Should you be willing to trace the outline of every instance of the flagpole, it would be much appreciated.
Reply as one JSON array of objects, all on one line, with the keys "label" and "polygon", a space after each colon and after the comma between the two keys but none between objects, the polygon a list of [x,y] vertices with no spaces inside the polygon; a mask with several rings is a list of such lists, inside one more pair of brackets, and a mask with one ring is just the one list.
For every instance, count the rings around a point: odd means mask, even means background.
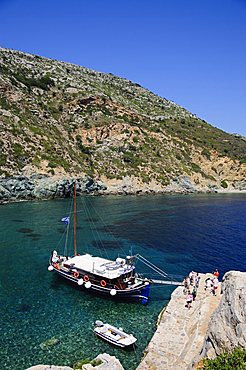
[{"label": "flagpole", "polygon": [[68,239],[68,235],[70,223],[69,220],[67,224],[66,237],[64,250],[64,254],[66,257],[67,253],[67,249]]},{"label": "flagpole", "polygon": [[76,180],[74,183],[74,254],[76,257],[77,253],[76,237],[76,222],[77,224],[76,215],[77,217],[76,210]]}]

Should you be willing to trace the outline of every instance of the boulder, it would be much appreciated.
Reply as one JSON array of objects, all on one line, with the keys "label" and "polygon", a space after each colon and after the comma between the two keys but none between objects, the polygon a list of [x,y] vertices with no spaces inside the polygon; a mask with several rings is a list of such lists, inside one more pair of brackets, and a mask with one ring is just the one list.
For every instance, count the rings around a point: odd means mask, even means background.
[{"label": "boulder", "polygon": [[[48,199],[69,197],[73,191],[74,178],[54,177],[41,174],[37,174],[29,177],[21,176],[14,176],[0,179],[0,203],[17,201],[21,200],[44,199]],[[94,180],[88,176],[84,176],[76,179],[77,183],[77,191],[78,195],[84,193],[95,193],[106,190],[106,186],[103,182]]]},{"label": "boulder", "polygon": [[[82,370],[113,370],[124,370],[119,360],[114,356],[112,356],[106,353],[102,353],[104,354],[99,354],[95,359],[91,361],[86,364],[82,365]],[[31,367],[25,370],[74,370],[70,367],[64,366],[44,365],[37,365]],[[77,368],[76,366],[73,368]]]},{"label": "boulder", "polygon": [[211,318],[203,347],[202,355],[211,358],[215,357],[226,351],[230,351],[239,346],[246,348],[246,313],[245,309],[246,305],[246,272],[231,271],[224,274],[222,285],[222,293],[223,293],[221,301]]},{"label": "boulder", "polygon": [[[110,370],[124,370],[119,360],[114,356],[112,356],[106,353],[102,353],[104,354],[99,354],[92,362],[84,365],[82,367],[83,370]],[[98,361],[98,367],[96,364]]]}]

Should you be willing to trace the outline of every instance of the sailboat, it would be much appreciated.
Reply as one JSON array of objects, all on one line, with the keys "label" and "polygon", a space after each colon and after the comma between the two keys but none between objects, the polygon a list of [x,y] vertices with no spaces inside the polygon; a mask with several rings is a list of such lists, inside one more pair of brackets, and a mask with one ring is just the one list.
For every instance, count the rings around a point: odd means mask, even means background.
[{"label": "sailboat", "polygon": [[[166,275],[162,270],[148,261],[143,257],[139,255],[129,255],[124,258],[119,257],[114,260],[111,260],[91,255],[86,253],[81,255],[77,253],[76,230],[77,217],[76,204],[76,182],[73,190],[74,206],[73,216],[74,222],[74,234],[73,238],[74,250],[72,256],[61,255],[55,250],[52,251],[49,261],[48,271],[53,271],[62,277],[76,284],[82,288],[98,295],[102,295],[116,300],[127,301],[139,301],[143,304],[147,303],[149,299],[150,286],[153,281],[136,273],[135,268],[135,262],[137,258],[162,275]],[[66,222],[66,217],[62,220]]]}]

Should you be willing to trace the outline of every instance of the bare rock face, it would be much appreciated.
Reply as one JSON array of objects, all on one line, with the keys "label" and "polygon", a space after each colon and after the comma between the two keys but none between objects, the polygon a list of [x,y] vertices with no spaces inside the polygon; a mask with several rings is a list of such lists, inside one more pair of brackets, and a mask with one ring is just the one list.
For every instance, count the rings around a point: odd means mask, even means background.
[{"label": "bare rock face", "polygon": [[124,370],[119,360],[114,356],[112,356],[106,353],[102,353],[104,354],[99,354],[94,360],[96,363],[98,360],[98,365],[92,364],[87,364],[83,365],[82,369],[85,370],[94,370],[98,369],[103,370]]},{"label": "bare rock face", "polygon": [[[124,370],[119,360],[114,356],[112,356],[106,353],[102,353],[104,354],[99,354],[94,360],[87,364],[82,365],[82,369],[85,370],[94,370],[98,369],[103,370]],[[37,365],[31,367],[25,370],[73,370],[71,367],[65,366],[43,365]]]},{"label": "bare rock face", "polygon": [[222,293],[223,293],[221,301],[218,307],[211,318],[208,329],[203,350],[203,354],[209,358],[213,358],[218,355],[226,351],[230,351],[238,346],[246,347],[246,272],[230,271],[225,274],[223,278],[222,289]]},{"label": "bare rock face", "polygon": [[[74,178],[58,177],[57,178],[46,175],[37,174],[29,177],[23,176],[16,176],[5,178],[0,178],[0,204],[6,202],[11,202],[21,200],[44,199],[60,198],[69,197],[73,190]],[[107,188],[101,181],[97,181],[87,176],[76,179],[77,183],[77,191],[78,195],[84,193],[96,193]]]}]

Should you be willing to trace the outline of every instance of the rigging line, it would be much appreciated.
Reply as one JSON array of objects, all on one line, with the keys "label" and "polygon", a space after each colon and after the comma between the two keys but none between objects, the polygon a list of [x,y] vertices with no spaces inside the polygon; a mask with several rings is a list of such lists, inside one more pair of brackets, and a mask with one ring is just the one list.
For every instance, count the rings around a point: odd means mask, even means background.
[{"label": "rigging line", "polygon": [[[86,212],[85,210],[84,195],[80,195],[77,197],[77,201],[80,202],[82,210],[77,210],[77,215],[82,213],[85,214]],[[88,246],[87,247],[85,243],[82,243],[81,249],[84,250],[85,253],[89,253]],[[82,241],[83,239],[83,235],[84,231],[83,229],[82,236]],[[81,220],[80,222],[77,222],[81,224],[82,224]]]},{"label": "rigging line", "polygon": [[84,213],[87,218],[87,219],[89,226],[90,229],[93,236],[93,239],[97,246],[98,248],[98,242],[96,238],[94,237],[94,233],[93,229],[95,229],[95,224],[90,213],[89,208],[86,203],[86,199],[87,198],[83,197],[83,202],[81,198],[81,201],[83,204]]},{"label": "rigging line", "polygon": [[68,242],[68,238],[70,226],[70,221],[72,210],[73,199],[72,201],[71,199],[70,205],[69,216],[69,220],[66,230],[66,236],[64,250],[64,255],[66,256],[68,252],[67,247]]},{"label": "rigging line", "polygon": [[97,216],[100,220],[103,225],[105,231],[109,234],[111,238],[116,244],[118,248],[119,249],[120,249],[123,255],[125,255],[125,251],[121,246],[120,242],[119,241],[113,234],[110,230],[108,226],[107,226],[102,218],[93,205],[91,203],[91,207],[94,211]]},{"label": "rigging line", "polygon": [[156,272],[165,277],[169,276],[168,275],[167,273],[149,261],[142,256],[138,254],[137,253],[136,258],[137,258],[142,262],[146,264],[147,266],[151,268]]},{"label": "rigging line", "polygon": [[[93,205],[90,199],[89,197],[89,199],[90,205],[96,215],[99,219],[102,224],[104,229],[111,238],[115,243],[119,250],[120,249],[124,254],[125,252],[122,248],[119,242],[110,231],[108,227],[106,225],[104,221]],[[107,252],[102,242],[99,234],[96,227],[95,228],[96,232],[98,233],[99,241],[107,256]]]},{"label": "rigging line", "polygon": [[[86,200],[85,196],[81,196],[83,197],[80,197],[80,201],[82,205],[83,209],[83,214],[86,216],[88,221],[89,227],[93,236],[94,240],[94,241],[97,245],[98,248],[98,242],[94,236],[94,234],[93,229],[97,230],[96,229],[95,225],[90,213],[89,208],[86,204]],[[88,246],[86,251],[88,252]],[[78,211],[81,212],[82,212],[82,211]],[[92,226],[93,223],[93,228]]]},{"label": "rigging line", "polygon": [[63,239],[66,232],[66,228],[63,232],[63,233],[60,239],[57,244],[57,247],[61,244]]},{"label": "rigging line", "polygon": [[[109,259],[108,254],[100,237],[100,235],[98,231],[95,223],[93,219],[89,210],[89,207],[86,206],[85,208],[87,215],[88,218],[90,222],[89,223],[91,230],[92,233],[94,237],[94,240],[98,249],[99,249],[101,256],[103,255],[101,249],[103,249],[107,258],[108,259]],[[87,198],[89,203],[90,203],[91,208],[95,211],[95,210],[91,203],[90,198]],[[96,235],[97,237],[94,236]]]},{"label": "rigging line", "polygon": [[141,261],[149,265],[150,266],[151,266],[155,269],[160,271],[163,274],[169,275],[168,274],[157,266],[155,265],[144,257],[142,255],[138,254],[137,253],[136,258],[137,258]]}]

